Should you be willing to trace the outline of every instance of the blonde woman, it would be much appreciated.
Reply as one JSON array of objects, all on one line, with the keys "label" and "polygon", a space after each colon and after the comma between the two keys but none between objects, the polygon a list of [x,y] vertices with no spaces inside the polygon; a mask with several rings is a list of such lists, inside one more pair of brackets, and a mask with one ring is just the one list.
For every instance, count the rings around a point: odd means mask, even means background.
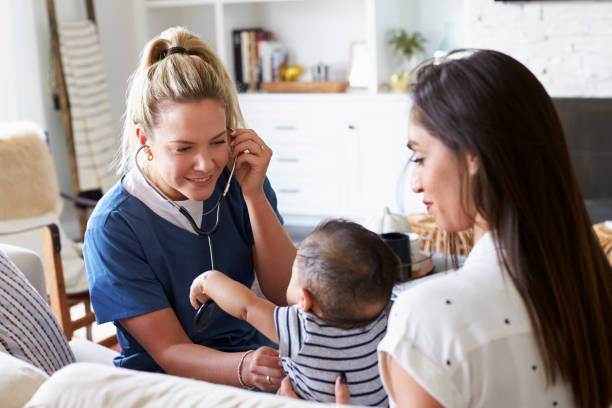
[{"label": "blonde woman", "polygon": [[[210,230],[216,223],[216,207],[229,180],[229,189],[223,201],[219,227],[214,236],[216,267],[249,287],[253,283],[256,271],[263,293],[276,304],[284,305],[295,249],[282,225],[282,220],[276,208],[276,196],[265,175],[272,152],[255,131],[244,128],[235,86],[219,59],[206,43],[183,28],[170,28],[145,45],[139,66],[131,76],[119,162],[122,178],[100,201],[88,223],[84,250],[93,307],[99,322],[114,321],[122,352],[115,362],[117,366],[195,378],[217,383],[271,390],[277,389],[283,375],[278,354],[266,338],[246,323],[217,310],[207,331],[197,332],[194,325],[194,312],[188,298],[190,284],[197,275],[211,268],[211,256],[207,238],[196,230]],[[183,207],[188,216],[178,210],[169,200]],[[235,160],[233,181],[230,175]]]}]

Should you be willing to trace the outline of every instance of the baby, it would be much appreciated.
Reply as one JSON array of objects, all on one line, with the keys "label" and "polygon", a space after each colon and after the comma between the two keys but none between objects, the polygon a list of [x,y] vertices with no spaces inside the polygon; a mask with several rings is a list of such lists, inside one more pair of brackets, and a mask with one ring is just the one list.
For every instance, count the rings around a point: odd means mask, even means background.
[{"label": "baby", "polygon": [[349,385],[352,405],[388,406],[387,397],[378,373],[376,348],[386,331],[388,303],[399,273],[399,260],[389,247],[374,233],[353,222],[332,219],[319,226],[301,242],[298,248],[287,293],[288,307],[280,307],[255,295],[251,290],[216,270],[206,272],[196,278],[191,285],[190,300],[194,308],[198,309],[198,303],[211,299],[226,312],[249,323],[272,341],[279,344],[279,352],[285,372],[289,375],[295,391],[301,398],[323,402],[334,402],[334,384],[338,376]]}]

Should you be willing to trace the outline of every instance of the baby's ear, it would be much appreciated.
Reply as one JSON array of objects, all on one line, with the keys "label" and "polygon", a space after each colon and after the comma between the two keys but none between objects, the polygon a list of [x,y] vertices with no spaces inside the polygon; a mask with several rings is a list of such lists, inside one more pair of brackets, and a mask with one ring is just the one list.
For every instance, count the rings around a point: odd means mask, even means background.
[{"label": "baby's ear", "polygon": [[301,287],[300,292],[300,300],[299,305],[303,312],[307,312],[311,309],[313,300],[312,294],[306,289]]}]

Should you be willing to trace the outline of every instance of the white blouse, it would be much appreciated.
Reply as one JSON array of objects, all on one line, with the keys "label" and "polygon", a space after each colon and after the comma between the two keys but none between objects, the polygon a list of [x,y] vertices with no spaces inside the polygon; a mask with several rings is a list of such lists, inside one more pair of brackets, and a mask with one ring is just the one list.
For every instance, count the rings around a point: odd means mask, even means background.
[{"label": "white blouse", "polygon": [[[378,347],[380,369],[381,351],[386,352],[433,397],[445,407],[575,407],[571,386],[558,378],[555,385],[547,386],[543,364],[538,352],[527,310],[511,279],[499,264],[491,233],[486,233],[475,245],[461,269],[411,288],[401,293],[393,306],[390,314],[387,333]],[[388,390],[388,379],[383,376],[383,382]],[[391,397],[391,406],[397,406]]]}]

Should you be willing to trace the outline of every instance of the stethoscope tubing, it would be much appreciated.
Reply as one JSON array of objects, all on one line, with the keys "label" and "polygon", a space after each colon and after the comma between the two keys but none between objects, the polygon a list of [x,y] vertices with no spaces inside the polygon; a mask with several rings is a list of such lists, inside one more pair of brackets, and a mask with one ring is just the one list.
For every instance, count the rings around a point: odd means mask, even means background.
[{"label": "stethoscope tubing", "polygon": [[[147,184],[163,198],[179,211],[187,220],[195,233],[201,236],[207,236],[211,262],[211,269],[216,269],[216,258],[214,248],[213,236],[220,226],[220,222],[222,214],[223,201],[229,190],[230,183],[233,177],[236,165],[236,160],[234,159],[231,171],[222,194],[221,194],[216,205],[216,221],[213,227],[208,230],[203,230],[196,224],[194,219],[185,208],[172,200],[153,184],[147,177],[140,166],[138,159],[138,153],[149,145],[143,144],[138,149],[135,154],[135,159],[136,167],[143,177]],[[211,325],[216,308],[213,300],[208,300],[200,306],[194,318],[194,324],[197,332],[203,331]],[[209,317],[205,323],[201,324],[202,317],[208,308],[210,311]]]}]

